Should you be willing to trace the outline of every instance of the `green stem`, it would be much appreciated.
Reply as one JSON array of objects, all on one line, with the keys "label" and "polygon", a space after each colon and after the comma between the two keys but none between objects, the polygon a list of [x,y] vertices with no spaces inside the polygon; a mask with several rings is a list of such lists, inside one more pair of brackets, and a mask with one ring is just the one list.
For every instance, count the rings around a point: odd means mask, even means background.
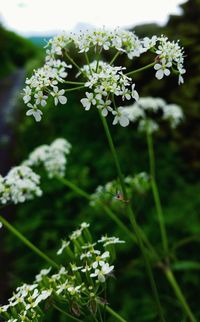
[{"label": "green stem", "polygon": [[156,208],[157,215],[160,228],[162,243],[165,254],[168,254],[168,241],[165,224],[164,219],[163,211],[162,208],[158,189],[155,177],[155,158],[153,144],[153,140],[152,135],[148,130],[146,131],[147,135],[147,141],[149,158],[150,170],[152,191]]},{"label": "green stem", "polygon": [[66,84],[79,85],[83,85],[86,83],[82,82],[70,81],[63,81],[65,80],[61,81]]},{"label": "green stem", "polygon": [[[102,208],[109,217],[121,228],[132,241],[132,242],[137,243],[137,240],[135,236],[126,226],[117,216],[116,214],[112,212],[112,210],[102,202],[99,200],[97,200],[98,205]],[[61,182],[79,195],[88,200],[88,201],[92,201],[92,197],[89,194],[67,179],[62,177],[58,177],[57,175],[57,179]],[[143,239],[146,244],[151,252],[155,259],[155,260],[159,261],[160,260],[158,255],[151,244],[148,240],[144,234],[143,235]]]},{"label": "green stem", "polygon": [[165,270],[165,274],[173,289],[175,294],[179,300],[180,304],[181,303],[183,310],[184,308],[185,313],[188,317],[191,322],[197,322],[197,321],[192,312],[190,309],[189,305],[188,305],[186,300],[174,276],[172,271],[169,268]]},{"label": "green stem", "polygon": [[105,305],[100,303],[101,306],[105,307],[106,310],[106,311],[116,319],[119,321],[123,322],[127,322],[127,320],[126,320],[117,313],[117,312],[112,309],[107,305],[105,306]]},{"label": "green stem", "polygon": [[151,63],[145,66],[138,69],[132,71],[125,74],[127,76],[131,76],[131,75],[142,71],[150,68],[154,66],[155,64],[155,62]]},{"label": "green stem", "polygon": [[77,63],[73,60],[73,57],[72,59],[66,50],[65,49],[65,54],[66,56],[73,65],[82,73],[84,72],[82,70]]},{"label": "green stem", "polygon": [[85,86],[77,86],[79,87],[69,88],[71,89],[66,89],[65,92],[69,92],[81,89],[85,88]]},{"label": "green stem", "polygon": [[[153,294],[157,308],[158,314],[160,318],[161,321],[165,321],[165,320],[160,302],[157,287],[154,278],[152,270],[143,242],[143,236],[141,233],[140,229],[137,224],[133,211],[130,204],[128,202],[127,207],[127,212],[138,242],[141,252],[143,256],[147,272],[150,282]],[[122,173],[120,165],[115,147],[112,138],[107,122],[105,117],[102,116],[100,111],[99,110],[99,114],[102,121],[103,125],[107,138],[113,158],[115,163],[119,178],[123,195],[126,201],[128,198],[124,181],[124,177]]]},{"label": "green stem", "polygon": [[[127,234],[134,243],[138,242],[137,241],[134,235],[126,226],[116,215],[116,214],[112,212],[109,208],[100,201],[96,201],[99,205],[112,220]],[[65,178],[59,177],[57,177],[58,180],[75,192],[79,195],[88,200],[88,201],[92,201],[92,197],[86,192],[70,181]]]},{"label": "green stem", "polygon": [[52,267],[59,268],[59,265],[50,258],[34,245],[24,236],[15,228],[7,221],[4,217],[0,216],[0,222],[13,234],[19,239],[34,252],[50,264]]},{"label": "green stem", "polygon": [[193,235],[195,236],[190,236],[183,239],[179,241],[172,247],[172,251],[176,251],[179,248],[189,243],[194,242],[199,242],[200,240],[200,235]]},{"label": "green stem", "polygon": [[85,56],[88,67],[89,67],[90,73],[92,76],[92,71],[89,59],[88,55],[85,51]]},{"label": "green stem", "polygon": [[59,307],[55,304],[53,304],[53,307],[58,311],[64,315],[68,317],[72,320],[75,321],[81,322],[83,321],[79,319],[66,312]]},{"label": "green stem", "polygon": [[120,54],[119,50],[114,56],[110,62],[109,64],[112,65],[117,58]]}]

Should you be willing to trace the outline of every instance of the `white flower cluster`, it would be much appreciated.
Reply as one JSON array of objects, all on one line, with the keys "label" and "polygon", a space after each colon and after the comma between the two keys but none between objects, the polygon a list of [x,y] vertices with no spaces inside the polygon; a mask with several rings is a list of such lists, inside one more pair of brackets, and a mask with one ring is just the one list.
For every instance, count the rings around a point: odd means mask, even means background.
[{"label": "white flower cluster", "polygon": [[170,70],[175,69],[179,76],[178,81],[179,85],[180,84],[184,82],[182,74],[183,75],[186,71],[184,68],[184,51],[182,47],[180,47],[179,43],[174,41],[169,41],[167,37],[163,36],[157,38],[157,41],[154,37],[154,39],[156,42],[154,49],[156,54],[158,55],[158,61],[159,62],[154,65],[154,69],[156,70],[156,78],[160,80],[161,79],[165,76],[169,76],[170,74]]},{"label": "white flower cluster", "polygon": [[[169,76],[172,71],[178,74],[179,78],[179,84],[183,83],[184,65],[184,53],[178,42],[170,42],[166,36],[147,38],[139,39],[134,32],[119,29],[111,30],[107,30],[104,28],[97,30],[89,30],[78,33],[79,34],[64,33],[50,40],[47,46],[45,65],[34,72],[31,78],[26,80],[26,85],[23,98],[29,109],[26,115],[33,115],[37,121],[41,121],[42,113],[41,109],[47,104],[48,96],[53,97],[55,106],[59,103],[66,104],[67,100],[66,94],[66,90],[70,90],[70,84],[77,84],[73,80],[66,81],[68,74],[66,70],[73,67],[71,65],[67,65],[66,60],[68,60],[81,70],[82,84],[91,90],[86,91],[85,97],[81,101],[86,110],[89,110],[91,106],[95,106],[101,110],[103,116],[107,116],[110,111],[114,116],[113,124],[119,124],[123,126],[127,126],[129,122],[127,116],[122,107],[114,107],[113,95],[122,97],[122,100],[138,99],[138,95],[135,89],[135,85],[130,77],[128,77],[123,73],[124,67],[113,65],[114,61],[110,63],[100,61],[91,63],[87,58],[88,63],[87,67],[80,67],[69,57],[69,50],[71,46],[86,55],[91,50],[95,53],[99,53],[103,50],[115,49],[120,53],[124,53],[131,59],[138,57],[149,50],[155,54],[155,60],[152,65],[156,71],[155,75],[157,79],[161,79],[165,76]],[[69,88],[65,87],[66,83]]]},{"label": "white flower cluster", "polygon": [[[92,199],[90,203],[91,206],[98,206],[98,202],[101,201],[105,203],[112,203],[112,204],[117,206],[118,209],[118,201],[125,202],[128,200],[124,200],[123,195],[119,190],[119,184],[117,180],[116,180],[108,182],[104,185],[106,186],[98,186],[93,194],[91,195]],[[142,194],[146,192],[150,187],[150,179],[148,174],[144,172],[140,172],[142,173],[139,173],[134,176],[129,176],[125,177],[124,181],[126,185],[126,188],[128,196],[130,197],[136,192],[140,194]]]},{"label": "white flower cluster", "polygon": [[67,140],[62,138],[57,138],[53,143],[49,145],[43,145],[37,148],[30,154],[28,158],[24,163],[25,164],[31,167],[40,165],[41,164],[43,165],[47,173],[49,178],[52,178],[56,176],[64,176],[66,167],[67,160],[66,155],[68,155],[69,154],[71,149],[71,145]]},{"label": "white flower cluster", "polygon": [[65,96],[65,90],[63,89],[59,90],[58,85],[59,83],[63,83],[64,80],[67,76],[66,68],[71,68],[71,65],[67,65],[65,62],[58,59],[51,59],[47,54],[46,61],[45,65],[37,70],[36,69],[30,79],[26,79],[26,87],[24,88],[24,92],[23,99],[25,103],[29,109],[26,114],[28,116],[32,115],[38,123],[40,121],[43,113],[39,108],[39,106],[44,107],[46,106],[48,97],[49,96],[53,97],[55,105],[59,104],[66,104],[67,100]]},{"label": "white flower cluster", "polygon": [[80,53],[84,52],[88,52],[90,49],[95,48],[95,50],[101,49],[108,50],[113,48],[121,52],[126,53],[129,59],[133,59],[133,57],[138,57],[146,50],[143,45],[143,44],[135,34],[136,33],[118,29],[112,30],[108,30],[104,29],[87,31],[86,32],[82,32],[74,36],[74,40],[75,44],[79,49]]},{"label": "white flower cluster", "polygon": [[[89,224],[83,222],[78,230],[81,234],[73,233],[74,238],[70,238],[68,244],[63,247],[63,242],[61,248],[58,252],[58,254],[65,252],[68,263],[66,267],[61,266],[57,272],[49,273],[53,270],[51,267],[47,269],[43,269],[37,274],[33,283],[29,285],[25,284],[17,288],[12,297],[8,300],[8,304],[0,307],[0,316],[7,321],[31,321],[35,322],[43,321],[45,308],[45,301],[48,300],[48,307],[55,303],[56,305],[65,304],[65,309],[78,317],[91,312],[92,315],[96,314],[97,305],[101,301],[99,296],[102,296],[103,285],[115,266],[110,265],[112,255],[106,248],[111,244],[124,243],[117,238],[104,236],[96,243],[92,243],[92,238],[88,229]],[[97,245],[105,247],[102,251],[94,247]]]},{"label": "white flower cluster", "polygon": [[125,114],[122,107],[115,109],[112,106],[112,95],[121,96],[122,100],[129,100],[133,99],[138,100],[139,97],[137,92],[135,89],[135,84],[132,84],[132,79],[124,74],[123,73],[124,68],[115,66],[111,66],[104,62],[100,61],[99,64],[95,61],[89,65],[84,66],[83,69],[84,74],[87,75],[88,80],[84,85],[89,88],[91,92],[86,92],[86,98],[81,99],[81,102],[85,110],[89,110],[92,106],[96,106],[101,112],[104,117],[108,116],[108,112],[111,112],[115,117],[113,123],[114,124],[120,123],[121,126],[127,126],[129,123],[129,121]]},{"label": "white flower cluster", "polygon": [[158,130],[159,126],[154,118],[160,114],[162,120],[169,121],[171,127],[174,128],[178,126],[184,117],[181,107],[175,104],[167,104],[166,101],[160,98],[146,97],[141,98],[131,106],[124,107],[125,112],[126,112],[128,117],[131,122],[139,122],[139,127],[138,127],[140,131],[148,131],[152,133]]},{"label": "white flower cluster", "polygon": [[12,202],[16,204],[26,202],[24,201],[32,199],[36,196],[41,196],[42,192],[39,186],[40,182],[40,177],[35,173],[34,173],[30,167],[23,165],[12,168],[4,178],[0,175],[0,204],[4,204]]}]

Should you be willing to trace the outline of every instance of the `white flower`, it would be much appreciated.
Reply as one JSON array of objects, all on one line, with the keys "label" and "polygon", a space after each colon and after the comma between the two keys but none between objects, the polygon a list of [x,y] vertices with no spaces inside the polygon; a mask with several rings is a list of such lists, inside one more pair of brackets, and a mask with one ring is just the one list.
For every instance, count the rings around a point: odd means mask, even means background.
[{"label": "white flower", "polygon": [[61,255],[63,253],[64,249],[68,247],[70,243],[70,241],[68,241],[62,240],[62,244],[59,250],[57,251],[57,255]]},{"label": "white flower", "polygon": [[85,109],[86,110],[88,111],[90,109],[91,105],[95,105],[96,104],[96,100],[93,93],[86,92],[86,94],[87,98],[85,98],[81,99],[81,102],[83,106]]},{"label": "white flower", "polygon": [[24,102],[25,104],[29,102],[31,100],[31,96],[32,92],[30,87],[28,86],[27,86],[23,89],[25,94],[23,97]]},{"label": "white flower", "polygon": [[101,110],[102,115],[105,117],[108,115],[108,111],[111,111],[112,113],[113,109],[110,105],[111,105],[111,101],[110,100],[106,100],[104,103],[103,99],[99,105],[97,105],[97,108]]},{"label": "white flower", "polygon": [[144,46],[147,50],[155,46],[158,39],[157,36],[154,35],[154,36],[151,37],[153,38],[145,37],[144,36],[143,43]]},{"label": "white flower", "polygon": [[132,84],[131,88],[132,92],[132,98],[134,98],[137,102],[139,99],[139,95],[137,91],[135,89],[135,84]]},{"label": "white flower", "polygon": [[16,167],[15,167],[10,170],[3,180],[4,180],[4,190],[0,192],[0,202],[4,204],[8,202],[14,202],[15,204],[24,202],[27,200],[33,199],[36,196],[41,196],[42,192],[39,186],[40,182],[40,178],[37,174],[32,171],[32,169],[24,165]]},{"label": "white flower", "polygon": [[168,120],[169,120],[172,128],[174,128],[182,121],[184,116],[182,110],[179,105],[173,104],[168,104],[170,105],[166,105],[164,109],[163,107],[163,119]]},{"label": "white flower", "polygon": [[111,244],[125,243],[125,241],[121,240],[117,237],[114,237],[102,236],[100,240],[98,240],[99,243],[103,243],[104,248],[105,247]]},{"label": "white flower", "polygon": [[110,257],[110,253],[107,251],[105,252],[101,255],[96,256],[96,258],[92,265],[93,268],[97,268],[99,266],[103,266],[105,262],[105,259]]},{"label": "white flower", "polygon": [[172,65],[172,63],[170,62],[166,62],[166,59],[162,59],[161,62],[162,63],[158,63],[154,65],[154,69],[157,71],[155,75],[157,79],[161,79],[165,76],[169,76],[170,74],[170,69],[169,69]]},{"label": "white flower", "polygon": [[37,123],[38,122],[41,120],[41,115],[43,114],[41,110],[39,109],[38,108],[36,105],[31,105],[33,104],[29,103],[26,105],[31,108],[26,112],[27,117],[28,116],[29,116],[33,115]]},{"label": "white flower", "polygon": [[42,269],[38,275],[36,275],[36,282],[39,282],[44,278],[42,277],[48,275],[52,268],[50,267],[47,269]]},{"label": "white flower", "polygon": [[42,91],[38,91],[40,92],[35,93],[34,97],[36,98],[36,105],[40,105],[44,107],[47,103],[46,102],[46,101],[48,97],[45,95],[44,95]]},{"label": "white flower", "polygon": [[98,277],[98,280],[102,283],[106,282],[105,281],[105,276],[109,274],[114,268],[114,266],[109,266],[109,264],[108,263],[104,263],[101,267],[99,270],[99,268],[95,269],[95,272],[90,274],[91,277]]},{"label": "white flower", "polygon": [[65,91],[64,89],[60,90],[59,91],[57,86],[54,86],[53,88],[53,92],[51,92],[51,94],[54,98],[54,102],[56,106],[58,103],[65,104],[67,103],[67,99],[64,95]]},{"label": "white flower", "polygon": [[123,127],[125,127],[129,125],[129,120],[128,115],[124,109],[122,108],[124,107],[120,107],[116,109],[118,110],[117,111],[113,111],[112,114],[116,116],[115,117],[113,121],[113,125],[116,125],[118,123]]},{"label": "white flower", "polygon": [[144,120],[140,120],[138,128],[139,131],[142,132],[146,133],[146,132],[150,133],[154,133],[154,132],[158,131],[159,127],[157,123],[153,120],[149,119],[142,119]]},{"label": "white flower", "polygon": [[62,138],[59,138],[54,141],[53,141],[51,145],[43,145],[37,148],[30,154],[28,158],[24,163],[25,165],[32,166],[37,166],[41,164],[43,164],[44,167],[47,172],[49,178],[52,178],[56,176],[64,176],[67,162],[67,157],[66,157],[70,152],[71,148],[71,144],[66,140]]}]

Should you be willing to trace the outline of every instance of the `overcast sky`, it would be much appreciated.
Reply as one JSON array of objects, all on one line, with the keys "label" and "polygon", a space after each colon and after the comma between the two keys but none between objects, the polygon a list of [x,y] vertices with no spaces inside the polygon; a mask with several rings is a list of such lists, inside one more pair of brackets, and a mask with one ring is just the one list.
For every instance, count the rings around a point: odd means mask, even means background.
[{"label": "overcast sky", "polygon": [[0,19],[6,27],[23,35],[44,34],[50,34],[61,31],[78,29],[85,24],[93,26],[101,27],[104,25],[110,28],[117,27],[117,26],[124,27],[133,26],[137,24],[151,22],[156,22],[163,25],[167,20],[168,15],[181,12],[178,5],[186,1],[184,0],[20,0],[0,0]]}]

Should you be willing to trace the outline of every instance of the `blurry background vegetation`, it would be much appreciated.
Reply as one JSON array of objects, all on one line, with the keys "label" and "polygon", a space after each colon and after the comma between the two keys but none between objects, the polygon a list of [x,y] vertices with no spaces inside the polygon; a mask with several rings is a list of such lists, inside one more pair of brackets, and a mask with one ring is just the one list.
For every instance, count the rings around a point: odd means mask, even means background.
[{"label": "blurry background vegetation", "polygon": [[[200,132],[199,128],[200,114],[200,66],[199,62],[200,52],[200,0],[191,0],[182,5],[182,16],[170,16],[167,24],[164,28],[154,24],[138,26],[134,29],[139,36],[147,36],[164,34],[175,40],[179,38],[181,43],[185,48],[186,72],[184,85],[178,87],[176,77],[164,78],[161,82],[155,78],[153,69],[137,75],[135,80],[140,96],[163,97],[167,102],[179,104],[184,109],[185,119],[182,125],[175,131],[163,126],[155,138],[157,175],[173,257],[179,261],[179,265],[174,266],[175,274],[196,316],[200,321],[200,308],[199,304],[200,292],[200,255],[199,251],[200,231],[199,213],[200,205],[200,184],[199,180],[200,168]],[[84,94],[69,94],[67,106],[48,106],[42,121],[37,125],[33,119],[25,116],[25,106],[20,98],[17,105],[18,114],[12,126],[14,133],[14,149],[9,157],[13,165],[19,164],[38,145],[51,143],[56,137],[64,137],[72,143],[72,152],[69,156],[66,177],[89,192],[93,192],[97,185],[105,183],[116,178],[116,171],[96,109],[86,113],[80,105],[80,99]],[[42,183],[45,192],[42,197],[18,207],[9,207],[5,212],[14,225],[34,243],[49,255],[55,258],[55,251],[60,245],[59,240],[65,237],[82,221],[89,221],[95,237],[105,233],[127,239],[123,233],[100,211],[89,206],[87,202],[79,197],[55,180],[44,179]],[[116,278],[110,287],[108,300],[112,301],[111,305],[130,321],[157,321],[153,305],[149,285],[138,249],[127,241],[126,246],[119,246],[118,257],[116,264]],[[45,264],[18,241],[8,233],[4,232],[0,251],[5,250],[1,255],[1,285],[0,302],[5,301],[11,291],[22,281],[31,281],[33,277]],[[41,66],[44,56],[44,50],[0,26],[0,62],[0,74],[2,78],[14,69],[24,66],[29,77],[33,69]],[[112,127],[113,136],[118,149],[123,170],[126,175],[148,170],[148,160],[145,140],[136,131],[133,124],[126,128]],[[160,238],[151,193],[144,195],[133,195],[133,203],[137,211],[137,219],[155,245],[160,248]],[[162,302],[165,308],[167,320],[172,322],[186,321],[170,287],[159,270],[155,268],[156,276]],[[145,56],[132,62],[121,55],[115,63],[126,65],[131,69],[140,67],[150,62]],[[67,321],[56,314],[52,316],[50,311],[45,321]],[[181,244],[179,241],[189,237],[190,242]],[[78,54],[72,53],[75,61],[80,59]],[[38,45],[42,39],[33,39]]]}]

